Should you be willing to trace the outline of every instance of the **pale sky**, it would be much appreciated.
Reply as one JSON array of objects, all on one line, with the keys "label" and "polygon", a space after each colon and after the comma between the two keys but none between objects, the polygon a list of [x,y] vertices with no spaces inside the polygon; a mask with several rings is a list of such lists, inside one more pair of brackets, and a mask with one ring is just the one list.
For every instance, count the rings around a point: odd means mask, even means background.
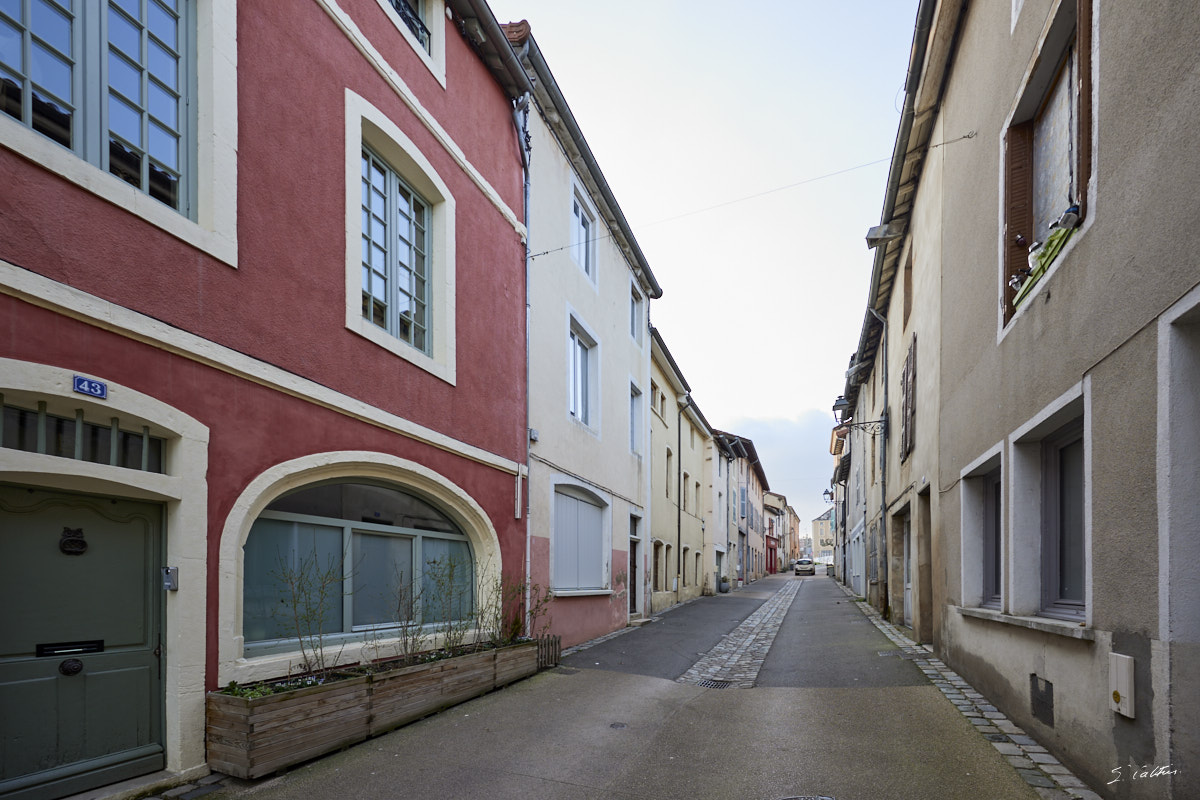
[{"label": "pale sky", "polygon": [[833,402],[844,386],[844,372],[861,330],[872,261],[864,236],[879,221],[891,154],[898,126],[917,0],[771,0],[726,4],[703,0],[487,0],[500,23],[526,19],[665,295],[651,304],[651,321],[661,332],[712,426],[754,439],[772,490],[785,494],[805,524],[828,509],[820,495],[829,485],[833,460],[828,451]]}]

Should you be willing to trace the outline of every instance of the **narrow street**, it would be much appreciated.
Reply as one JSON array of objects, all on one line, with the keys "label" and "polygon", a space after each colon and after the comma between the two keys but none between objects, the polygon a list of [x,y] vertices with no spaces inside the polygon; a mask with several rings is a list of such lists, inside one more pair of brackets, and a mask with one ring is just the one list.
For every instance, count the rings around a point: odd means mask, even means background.
[{"label": "narrow street", "polygon": [[702,598],[664,613],[652,621],[567,653],[557,668],[279,776],[256,781],[227,780],[208,797],[271,800],[336,797],[639,798],[783,798],[810,796],[849,800],[953,798],[1024,799],[1067,797],[1046,776],[1067,772],[947,668],[886,625],[879,626],[829,577],[769,576],[731,594]]}]

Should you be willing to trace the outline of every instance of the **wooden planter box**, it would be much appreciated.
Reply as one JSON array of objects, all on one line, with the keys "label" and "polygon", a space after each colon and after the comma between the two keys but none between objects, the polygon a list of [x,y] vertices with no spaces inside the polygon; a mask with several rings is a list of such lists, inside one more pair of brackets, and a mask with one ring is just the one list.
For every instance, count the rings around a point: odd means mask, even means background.
[{"label": "wooden planter box", "polygon": [[523,642],[515,645],[338,681],[260,698],[240,698],[214,692],[207,695],[207,760],[212,770],[246,779],[261,777],[385,732],[536,673],[539,663],[537,642]]},{"label": "wooden planter box", "polygon": [[206,758],[212,770],[242,778],[257,778],[366,739],[368,735],[370,692],[369,676],[361,676],[259,698],[248,699],[215,693],[207,694]]}]

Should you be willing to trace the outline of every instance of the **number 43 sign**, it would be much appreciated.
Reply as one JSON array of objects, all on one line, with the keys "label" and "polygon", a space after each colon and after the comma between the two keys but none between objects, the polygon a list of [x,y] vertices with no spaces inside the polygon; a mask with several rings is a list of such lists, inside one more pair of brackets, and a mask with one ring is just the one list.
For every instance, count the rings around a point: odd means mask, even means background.
[{"label": "number 43 sign", "polygon": [[75,392],[101,399],[106,399],[108,390],[106,383],[87,378],[83,376],[75,375],[73,378],[73,388]]}]

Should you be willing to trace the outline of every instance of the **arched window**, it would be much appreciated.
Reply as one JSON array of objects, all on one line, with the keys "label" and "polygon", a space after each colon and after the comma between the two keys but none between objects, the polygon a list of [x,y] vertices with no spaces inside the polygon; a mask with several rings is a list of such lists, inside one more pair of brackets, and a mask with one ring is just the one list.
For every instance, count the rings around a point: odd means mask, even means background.
[{"label": "arched window", "polygon": [[430,624],[469,619],[474,608],[474,561],[468,538],[446,515],[425,500],[398,488],[380,484],[334,482],[301,488],[272,502],[254,523],[244,546],[243,632],[248,652],[288,648],[297,637],[324,634],[349,636],[406,624]]}]

